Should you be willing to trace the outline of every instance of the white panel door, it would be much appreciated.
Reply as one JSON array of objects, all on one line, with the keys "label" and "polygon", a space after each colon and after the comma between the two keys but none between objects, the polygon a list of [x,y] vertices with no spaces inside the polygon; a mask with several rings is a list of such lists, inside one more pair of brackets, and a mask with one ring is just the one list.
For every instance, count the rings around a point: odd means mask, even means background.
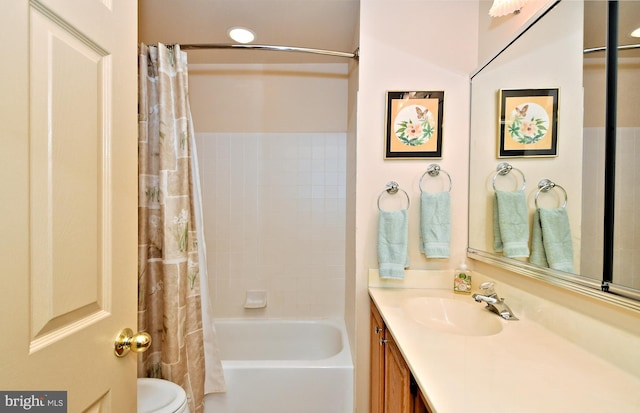
[{"label": "white panel door", "polygon": [[0,314],[3,337],[0,341],[0,390],[45,391],[67,391],[69,412],[136,412],[136,356],[115,358],[113,341],[118,332],[125,327],[136,329],[137,276],[137,1],[130,0],[4,0],[0,14],[0,36],[2,43],[0,66],[0,278]]}]

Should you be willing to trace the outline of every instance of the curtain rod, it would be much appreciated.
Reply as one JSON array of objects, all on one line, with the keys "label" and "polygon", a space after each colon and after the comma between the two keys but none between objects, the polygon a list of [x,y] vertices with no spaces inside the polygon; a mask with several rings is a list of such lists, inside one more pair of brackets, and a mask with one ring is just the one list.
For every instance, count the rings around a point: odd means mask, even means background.
[{"label": "curtain rod", "polygon": [[[606,46],[602,46],[604,47],[598,47],[594,48],[584,49],[583,53],[585,54],[590,53],[604,51],[606,50]],[[629,45],[624,45],[618,46],[618,50],[636,49],[640,48],[640,44],[631,44]]]},{"label": "curtain rod", "polygon": [[357,60],[359,57],[359,49],[357,49],[352,53],[329,50],[309,48],[291,46],[269,45],[247,44],[217,44],[179,44],[181,50],[196,50],[219,49],[252,49],[277,51],[296,52],[317,54],[324,55],[348,58],[353,58]]}]

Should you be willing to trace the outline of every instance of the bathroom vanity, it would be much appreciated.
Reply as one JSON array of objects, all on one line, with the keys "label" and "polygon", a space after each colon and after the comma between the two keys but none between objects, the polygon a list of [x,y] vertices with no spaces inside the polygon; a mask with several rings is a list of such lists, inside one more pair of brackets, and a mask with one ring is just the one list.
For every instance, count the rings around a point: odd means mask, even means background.
[{"label": "bathroom vanity", "polygon": [[374,288],[368,288],[371,299],[371,365],[372,369],[371,412],[463,412],[467,411],[496,413],[559,412],[603,412],[632,413],[640,410],[640,378],[598,357],[526,316],[530,312],[516,306],[512,307],[520,320],[507,321],[487,310],[468,295],[458,295],[447,289],[417,288]]},{"label": "bathroom vanity", "polygon": [[371,335],[370,341],[371,345],[371,374],[370,413],[425,413],[430,411],[426,406],[426,402],[398,346],[382,318],[376,306],[372,300],[371,305],[370,327]]}]

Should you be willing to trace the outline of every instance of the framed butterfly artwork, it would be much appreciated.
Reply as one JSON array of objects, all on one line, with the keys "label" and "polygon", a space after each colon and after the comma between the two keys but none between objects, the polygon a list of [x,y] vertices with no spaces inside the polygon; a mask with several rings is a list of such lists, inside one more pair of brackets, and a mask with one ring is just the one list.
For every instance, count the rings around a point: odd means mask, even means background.
[{"label": "framed butterfly artwork", "polygon": [[558,104],[559,88],[549,89],[500,89],[499,94],[499,119],[498,128],[499,132],[497,158],[513,157],[553,157],[558,155]]},{"label": "framed butterfly artwork", "polygon": [[444,91],[387,91],[386,118],[385,159],[442,158],[442,142],[444,95]]}]

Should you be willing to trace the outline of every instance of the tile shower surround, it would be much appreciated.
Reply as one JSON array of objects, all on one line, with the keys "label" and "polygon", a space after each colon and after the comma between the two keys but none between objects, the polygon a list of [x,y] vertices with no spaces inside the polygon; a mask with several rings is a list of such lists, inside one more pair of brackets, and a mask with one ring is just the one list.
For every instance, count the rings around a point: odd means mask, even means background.
[{"label": "tile shower surround", "polygon": [[[202,190],[209,279],[216,317],[312,318],[317,317],[342,317],[344,310],[344,288],[346,133],[197,133],[196,137]],[[268,303],[266,309],[250,310],[243,308],[245,290],[263,289],[268,291]]]}]

